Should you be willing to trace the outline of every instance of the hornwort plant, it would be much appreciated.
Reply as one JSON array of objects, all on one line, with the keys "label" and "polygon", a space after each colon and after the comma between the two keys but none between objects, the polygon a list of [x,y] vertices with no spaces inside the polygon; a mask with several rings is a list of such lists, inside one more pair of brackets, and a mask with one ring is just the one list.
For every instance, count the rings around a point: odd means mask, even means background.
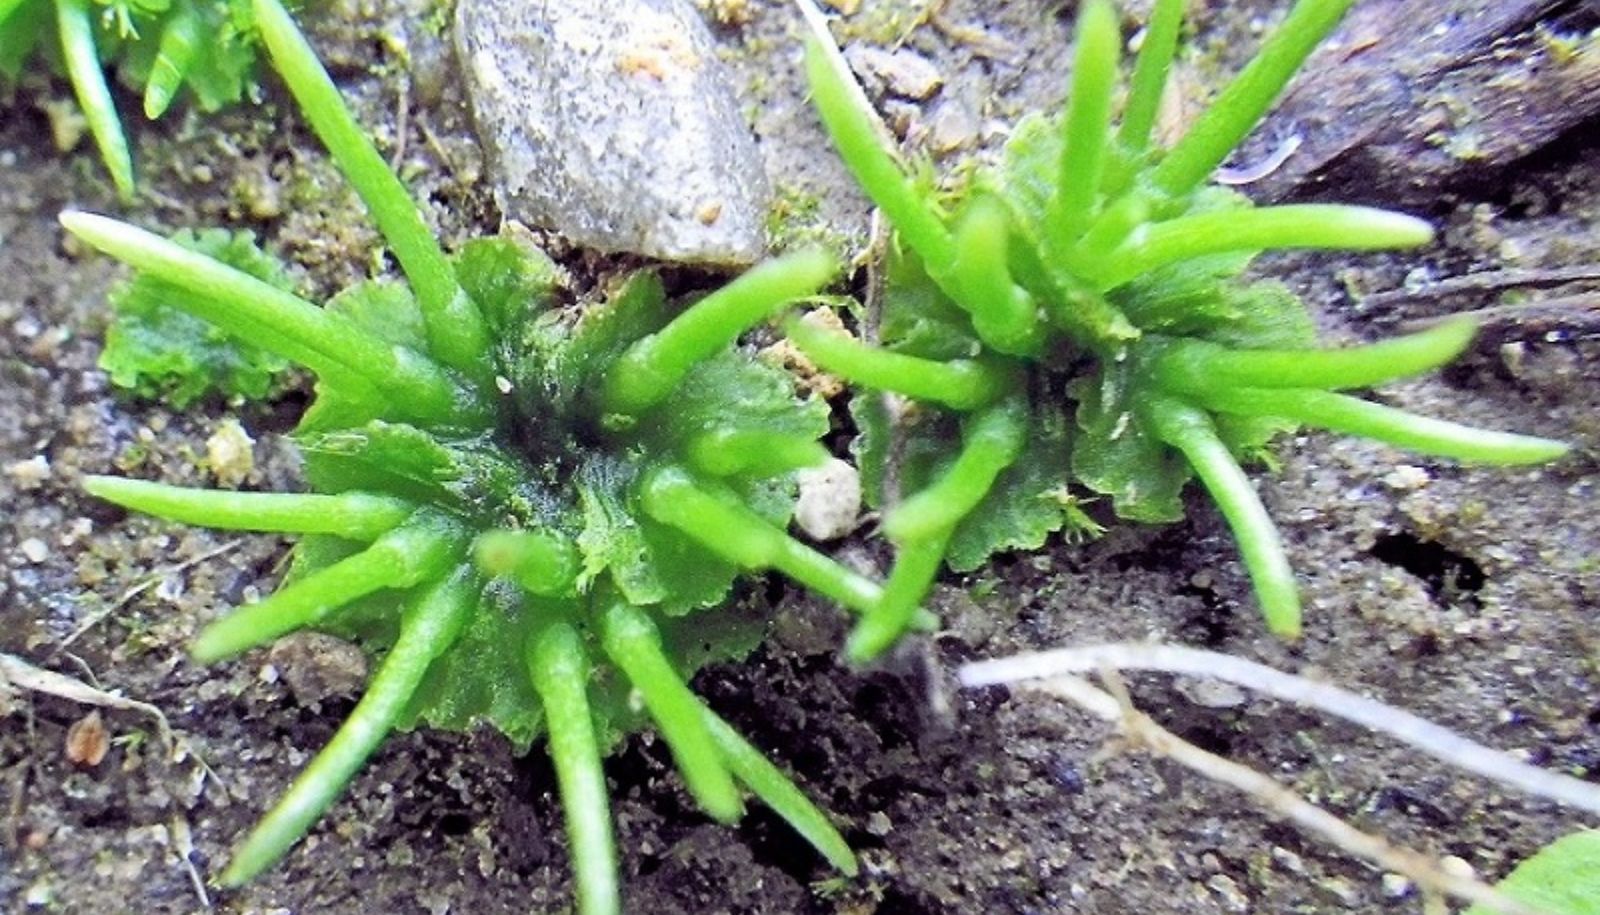
[{"label": "hornwort plant", "polygon": [[487,722],[524,747],[544,732],[557,773],[582,912],[616,912],[621,894],[601,757],[648,716],[671,749],[688,790],[708,814],[727,823],[743,813],[739,783],[770,806],[841,872],[855,873],[854,857],[831,823],[786,776],[692,694],[686,681],[704,662],[748,652],[761,638],[760,620],[724,600],[741,571],[770,568],[861,612],[880,600],[881,589],[784,533],[793,500],[792,470],[825,459],[826,407],[797,397],[791,376],[752,359],[732,344],[795,297],[812,295],[839,270],[830,255],[800,251],[759,266],[674,315],[654,274],[636,274],[603,301],[569,309],[552,304],[557,271],[541,252],[508,237],[477,239],[447,257],[403,188],[341,102],[337,90],[278,0],[255,0],[254,15],[272,62],[391,246],[408,282],[373,281],[350,288],[321,307],[197,249],[95,214],[62,214],[72,235],[136,268],[141,297],[155,297],[316,373],[317,397],[295,433],[312,494],[246,493],[182,488],[115,477],[89,477],[88,492],[119,505],[183,523],[300,535],[288,581],[270,597],[225,616],[200,633],[191,651],[202,662],[227,658],[304,627],[352,637],[379,660],[366,692],[342,727],[236,852],[220,880],[237,886],[274,863],[309,829],[389,731],[424,724],[462,731]]},{"label": "hornwort plant", "polygon": [[239,101],[251,83],[255,59],[255,30],[248,0],[0,0],[0,76],[16,82],[25,64],[36,55],[66,73],[93,138],[120,196],[128,201],[136,191],[131,154],[103,69],[111,62],[124,83],[142,92],[145,117],[158,120],[186,87],[201,110],[210,112]]},{"label": "hornwort plant", "polygon": [[1232,528],[1269,630],[1290,638],[1302,631],[1300,599],[1279,535],[1239,463],[1259,457],[1273,436],[1303,423],[1465,461],[1513,464],[1551,461],[1567,449],[1556,441],[1468,428],[1341,393],[1428,371],[1456,357],[1473,338],[1474,325],[1460,319],[1408,336],[1345,349],[1318,349],[1306,306],[1281,283],[1241,278],[1254,255],[1269,249],[1404,249],[1429,242],[1430,226],[1409,216],[1350,205],[1259,206],[1205,181],[1259,121],[1312,50],[1333,29],[1353,0],[1303,0],[1182,138],[1165,150],[1152,143],[1152,130],[1178,40],[1184,0],[1156,0],[1116,123],[1121,34],[1110,0],[1082,0],[1077,21],[1071,96],[1061,117],[1032,116],[1018,124],[998,165],[980,172],[948,207],[929,182],[904,167],[813,4],[800,0],[812,28],[806,63],[816,106],[845,163],[892,225],[875,345],[817,326],[791,321],[787,333],[821,367],[863,387],[899,397],[856,397],[857,451],[869,497],[884,505],[890,469],[909,496],[888,510],[882,528],[900,552],[883,599],[850,637],[852,658],[871,659],[903,632],[942,561],[957,571],[972,570],[998,549],[1038,547],[1055,530],[1094,531],[1068,488],[1074,482],[1111,499],[1116,515],[1149,523],[1179,520],[1183,486],[1197,474]]}]

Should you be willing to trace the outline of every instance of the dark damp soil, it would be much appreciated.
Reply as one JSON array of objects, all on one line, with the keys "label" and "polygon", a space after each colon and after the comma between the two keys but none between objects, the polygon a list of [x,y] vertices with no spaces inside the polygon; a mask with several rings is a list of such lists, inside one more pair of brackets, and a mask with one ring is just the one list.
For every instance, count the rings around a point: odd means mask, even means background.
[{"label": "dark damp soil", "polygon": [[[1264,637],[1229,538],[1212,508],[1196,496],[1190,520],[1164,528],[1115,525],[1101,541],[1003,557],[974,575],[945,578],[932,601],[948,626],[871,671],[850,670],[835,657],[841,626],[831,610],[773,584],[773,638],[750,659],[703,672],[695,687],[836,815],[865,863],[860,879],[839,879],[765,810],[728,829],[694,813],[659,742],[636,736],[608,763],[630,911],[657,913],[1420,912],[1421,900],[1403,883],[1326,848],[1232,793],[1166,762],[1115,751],[1102,727],[1067,707],[994,689],[957,694],[948,673],[956,663],[1037,648],[1132,639],[1178,640],[1359,688],[1550,768],[1593,773],[1600,764],[1599,523],[1594,469],[1600,345],[1578,309],[1536,324],[1499,324],[1466,359],[1434,378],[1384,389],[1385,401],[1457,420],[1569,439],[1576,455],[1534,471],[1464,468],[1316,433],[1282,440],[1276,470],[1257,474],[1308,598],[1308,633],[1293,647]],[[119,211],[86,140],[67,155],[52,146],[48,111],[69,99],[62,83],[32,78],[0,104],[0,652],[162,709],[181,743],[170,753],[145,715],[107,709],[111,750],[96,767],[69,763],[64,736],[90,707],[23,688],[0,693],[0,908],[8,912],[193,913],[237,840],[348,713],[362,670],[346,651],[294,644],[201,669],[183,651],[197,627],[276,580],[285,543],[154,523],[101,506],[79,493],[80,474],[118,470],[198,485],[215,477],[206,442],[236,420],[255,440],[246,486],[279,490],[296,486],[295,454],[282,438],[308,399],[303,384],[260,404],[204,403],[180,412],[118,394],[95,367],[106,322],[103,294],[120,270],[66,242],[54,219],[64,207]],[[549,765],[539,750],[520,756],[498,735],[423,732],[391,739],[285,863],[239,891],[207,890],[212,907],[234,913],[515,913],[570,909],[569,873]],[[1391,742],[1273,701],[1212,695],[1166,676],[1133,678],[1139,704],[1182,736],[1269,774],[1362,827],[1499,876],[1519,857],[1582,823],[1574,814],[1456,774]],[[306,129],[270,83],[261,104],[206,119],[184,113],[153,126],[128,116],[145,196],[122,216],[147,227],[247,226],[296,267],[303,289],[319,297],[374,269],[375,236]],[[1600,156],[1579,137],[1528,159],[1492,194],[1440,198],[1426,216],[1444,228],[1440,246],[1406,257],[1277,257],[1264,266],[1307,294],[1333,339],[1357,340],[1432,314],[1499,304],[1498,293],[1363,306],[1359,294],[1476,270],[1600,263]],[[402,170],[447,241],[496,228],[497,218],[448,50],[427,0],[313,3],[312,39],[387,152],[404,140]],[[913,8],[866,1],[845,23],[852,39],[903,46],[932,62],[946,83],[930,100],[888,102],[890,120],[951,162],[990,147],[1017,115],[1060,98],[1071,9],[1057,0],[951,0],[934,22],[917,23]],[[745,94],[781,202],[778,232],[862,236],[866,209],[827,149],[798,84],[797,17],[778,0],[708,4],[751,16],[717,32]],[[1263,1],[1202,9],[1184,77],[1198,96],[1237,64],[1281,5]],[[555,246],[580,282],[608,261]],[[303,681],[331,683],[320,699]]]}]

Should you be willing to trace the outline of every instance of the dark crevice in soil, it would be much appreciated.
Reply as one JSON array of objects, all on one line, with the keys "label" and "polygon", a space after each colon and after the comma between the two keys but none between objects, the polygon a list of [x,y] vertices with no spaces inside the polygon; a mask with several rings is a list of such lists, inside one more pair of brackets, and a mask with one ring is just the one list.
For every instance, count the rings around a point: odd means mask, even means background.
[{"label": "dark crevice in soil", "polygon": [[902,892],[895,888],[889,888],[883,895],[881,900],[875,910],[875,915],[932,915],[940,911],[908,893]]},{"label": "dark crevice in soil", "polygon": [[[737,828],[739,838],[748,848],[755,862],[764,867],[780,871],[802,886],[813,880],[820,869],[827,865],[811,844],[767,807],[751,804]],[[853,848],[859,850],[863,847],[856,836],[849,836]]]},{"label": "dark crevice in soil", "polygon": [[1223,602],[1213,587],[1186,585],[1177,589],[1177,594],[1197,598],[1199,602],[1190,604],[1181,619],[1179,631],[1181,641],[1209,648],[1219,648],[1228,643],[1234,636],[1239,615],[1235,609]]},{"label": "dark crevice in soil", "polygon": [[550,860],[550,824],[554,823],[554,805],[551,795],[556,778],[554,768],[548,754],[541,747],[517,757],[511,763],[511,783],[500,813],[501,830],[495,846],[502,865],[519,874],[529,874]]},{"label": "dark crevice in soil", "polygon": [[1395,811],[1413,820],[1438,829],[1449,828],[1455,824],[1457,817],[1429,799],[1427,789],[1402,786],[1390,786],[1378,790],[1369,805],[1372,812]]},{"label": "dark crevice in soil", "polygon": [[1475,596],[1484,586],[1487,578],[1483,569],[1474,559],[1434,541],[1425,540],[1410,532],[1403,531],[1379,537],[1370,551],[1371,555],[1383,562],[1405,570],[1423,581],[1432,599],[1443,607],[1462,602],[1476,606]]}]

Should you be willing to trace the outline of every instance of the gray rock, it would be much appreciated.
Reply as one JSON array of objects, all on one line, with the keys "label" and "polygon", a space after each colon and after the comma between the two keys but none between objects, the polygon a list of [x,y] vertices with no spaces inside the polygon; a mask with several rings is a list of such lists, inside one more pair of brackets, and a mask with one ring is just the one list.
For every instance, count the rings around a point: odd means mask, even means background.
[{"label": "gray rock", "polygon": [[873,46],[856,44],[849,47],[844,53],[852,69],[870,90],[879,95],[885,92],[904,98],[920,101],[928,99],[944,85],[943,76],[932,62],[917,52],[904,48],[888,51]]},{"label": "gray rock", "polygon": [[489,151],[501,205],[507,217],[552,229],[585,246],[689,262],[732,265],[751,263],[764,253],[763,222],[770,196],[761,162],[705,23],[683,0],[608,0],[602,3],[565,0],[462,0],[457,9],[455,37],[481,137]]}]

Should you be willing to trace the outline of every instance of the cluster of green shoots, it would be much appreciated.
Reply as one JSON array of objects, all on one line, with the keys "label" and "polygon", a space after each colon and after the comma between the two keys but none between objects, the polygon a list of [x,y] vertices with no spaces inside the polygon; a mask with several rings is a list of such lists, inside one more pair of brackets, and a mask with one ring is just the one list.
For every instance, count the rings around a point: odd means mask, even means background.
[{"label": "cluster of green shoots", "polygon": [[789,253],[680,308],[649,271],[633,275],[590,302],[562,303],[560,270],[516,236],[477,238],[447,256],[277,0],[255,0],[249,13],[277,70],[379,228],[407,279],[363,282],[320,307],[295,296],[249,247],[220,236],[161,237],[97,215],[63,214],[69,232],[139,271],[126,298],[150,316],[159,302],[317,375],[317,398],[296,431],[310,494],[224,492],[94,476],[89,492],[126,507],[188,524],[299,535],[290,576],[274,594],[212,623],[192,647],[199,661],[225,659],[304,627],[350,636],[379,660],[367,691],[343,726],[233,856],[222,882],[238,885],[278,860],[307,831],[391,730],[425,724],[459,731],[489,723],[523,747],[545,734],[557,773],[582,912],[618,912],[621,892],[601,758],[622,736],[650,723],[661,733],[699,807],[725,823],[742,815],[742,786],[780,814],[836,868],[854,874],[855,858],[825,814],[688,688],[702,664],[748,652],[762,637],[761,617],[727,597],[740,574],[771,569],[863,616],[847,650],[869,660],[928,617],[919,605],[941,566],[970,570],[999,549],[1036,548],[1062,527],[1090,528],[1069,485],[1109,495],[1120,516],[1151,521],[1181,518],[1180,489],[1197,473],[1234,529],[1271,630],[1297,634],[1301,611],[1280,540],[1239,466],[1282,430],[1307,423],[1471,461],[1548,461],[1562,445],[1420,418],[1338,392],[1429,370],[1461,352],[1473,330],[1462,322],[1353,350],[1317,350],[1304,306],[1281,285],[1238,278],[1256,252],[1288,248],[1393,249],[1427,242],[1428,226],[1398,214],[1341,206],[1257,207],[1201,184],[1261,116],[1350,0],[1305,0],[1181,142],[1159,151],[1149,139],[1179,30],[1183,0],[1157,0],[1116,131],[1112,125],[1122,37],[1108,0],[1082,2],[1071,100],[1064,117],[1019,124],[1000,166],[976,180],[948,219],[938,196],[904,170],[814,9],[807,63],[818,108],[846,162],[896,228],[874,344],[794,322],[789,335],[826,370],[915,406],[856,396],[857,456],[898,557],[881,587],[788,535],[796,470],[827,460],[828,409],[796,395],[793,379],[740,349],[739,336],[829,283],[839,266],[822,252]]},{"label": "cluster of green shoots", "polygon": [[602,758],[625,734],[651,723],[670,747],[687,789],[706,813],[724,823],[742,816],[746,790],[775,810],[840,871],[855,873],[855,857],[830,822],[783,773],[689,691],[688,678],[708,661],[739,656],[760,643],[764,620],[727,596],[745,571],[775,569],[848,608],[863,612],[881,600],[881,588],[788,535],[796,469],[826,460],[827,407],[796,395],[794,378],[738,347],[737,338],[796,299],[813,295],[840,271],[831,255],[807,250],[769,261],[682,309],[671,306],[656,275],[638,272],[592,302],[560,304],[560,271],[539,251],[513,236],[479,238],[446,255],[278,0],[256,0],[253,14],[273,64],[381,231],[407,279],[363,282],[320,307],[298,297],[223,239],[165,238],[105,217],[72,211],[61,218],[73,236],[135,268],[137,300],[162,302],[316,374],[318,395],[295,433],[312,493],[290,494],[189,489],[117,477],[90,477],[88,492],[119,505],[182,523],[299,535],[289,578],[273,595],[218,619],[198,636],[191,651],[200,662],[222,660],[309,626],[353,638],[379,660],[364,696],[338,731],[235,853],[221,881],[236,886],[276,862],[308,830],[391,730],[424,724],[462,731],[488,723],[524,747],[543,733],[557,772],[582,912],[619,911],[617,865]]},{"label": "cluster of green shoots", "polygon": [[0,75],[15,82],[27,61],[41,56],[67,75],[90,131],[119,194],[127,201],[136,192],[131,154],[104,72],[108,62],[115,65],[123,82],[143,93],[143,112],[151,121],[161,117],[186,86],[200,109],[209,112],[239,101],[250,85],[255,59],[255,31],[248,0],[0,0]]},{"label": "cluster of green shoots", "polygon": [[1280,283],[1239,278],[1256,253],[1287,249],[1392,250],[1426,244],[1433,232],[1418,219],[1381,210],[1339,205],[1256,206],[1205,181],[1256,125],[1312,50],[1333,29],[1353,0],[1300,0],[1247,66],[1171,148],[1157,148],[1151,137],[1180,32],[1184,0],[1157,0],[1116,119],[1122,35],[1110,0],[1082,0],[1078,17],[1070,99],[1061,118],[1031,117],[1017,126],[998,165],[981,174],[949,205],[903,165],[813,6],[804,2],[813,30],[806,59],[816,106],[845,163],[894,228],[873,344],[818,326],[792,321],[787,333],[818,365],[858,386],[914,401],[916,410],[885,408],[883,397],[857,397],[858,454],[870,495],[882,502],[890,463],[908,497],[887,509],[882,529],[900,551],[887,600],[871,610],[851,638],[852,657],[870,659],[901,634],[943,558],[955,570],[973,569],[998,549],[1039,546],[1054,529],[1090,526],[1067,487],[1074,483],[1111,498],[1118,516],[1148,522],[1182,518],[1181,489],[1197,474],[1233,530],[1269,629],[1288,638],[1301,633],[1301,604],[1281,539],[1239,463],[1259,455],[1272,436],[1303,423],[1465,461],[1508,464],[1549,461],[1567,450],[1558,442],[1481,430],[1411,414],[1341,392],[1429,371],[1459,355],[1475,333],[1469,321],[1455,321],[1406,337],[1345,349],[1318,349],[1306,307]]}]

